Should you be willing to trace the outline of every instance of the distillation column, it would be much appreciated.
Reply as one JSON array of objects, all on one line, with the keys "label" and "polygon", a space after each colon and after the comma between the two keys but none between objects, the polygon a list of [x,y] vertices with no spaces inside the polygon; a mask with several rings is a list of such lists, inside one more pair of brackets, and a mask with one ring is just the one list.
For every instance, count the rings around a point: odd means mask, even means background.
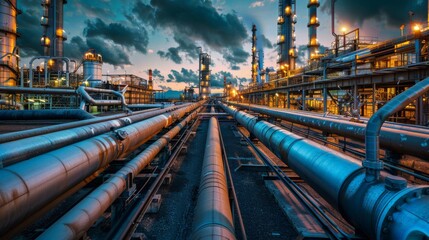
[{"label": "distillation column", "polygon": [[278,29],[278,62],[280,70],[284,71],[291,70],[295,69],[296,49],[294,44],[295,38],[295,31],[296,17],[294,8],[295,8],[295,0],[279,0],[279,6]]},{"label": "distillation column", "polygon": [[0,57],[1,55],[0,64],[0,86],[15,86],[17,81],[18,71],[18,62],[19,58],[17,49],[16,45],[17,33],[17,27],[16,18],[18,11],[16,7],[16,0],[12,0],[8,1],[1,1],[0,4]]},{"label": "distillation column", "polygon": [[308,50],[309,55],[308,56],[309,61],[318,57],[319,49],[320,44],[319,43],[317,37],[317,29],[320,25],[319,21],[317,17],[317,9],[320,5],[319,0],[309,0],[309,2],[307,6],[308,8],[309,17],[308,30],[309,37]]},{"label": "distillation column", "polygon": [[[44,7],[44,11],[43,15],[41,19],[41,24],[44,28],[44,32],[41,40],[41,44],[44,48],[44,55],[52,57],[63,57],[63,43],[67,38],[63,26],[63,7],[67,2],[67,0],[42,0],[42,6]],[[52,71],[62,71],[63,65],[62,60],[53,60],[49,62]]]},{"label": "distillation column", "polygon": [[200,90],[199,95],[200,95],[200,99],[208,99],[210,96],[210,91],[211,93],[210,86],[210,63],[211,59],[209,54],[201,52],[199,58],[200,80],[199,78],[200,87],[199,85]]},{"label": "distillation column", "polygon": [[256,43],[257,39],[256,34],[257,29],[255,24],[253,24],[252,29],[252,85],[256,85],[257,83],[257,73],[258,75],[257,69],[258,67],[256,53]]},{"label": "distillation column", "polygon": [[153,90],[153,74],[152,69],[149,69],[148,74],[149,74],[148,85],[148,90]]}]

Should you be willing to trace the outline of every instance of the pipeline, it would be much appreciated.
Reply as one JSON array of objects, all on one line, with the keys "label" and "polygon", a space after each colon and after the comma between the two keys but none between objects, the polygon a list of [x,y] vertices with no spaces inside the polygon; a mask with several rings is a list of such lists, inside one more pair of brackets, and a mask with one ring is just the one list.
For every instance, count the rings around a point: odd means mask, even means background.
[{"label": "pipeline", "polygon": [[222,159],[222,154],[219,135],[219,125],[217,119],[213,117],[210,120],[204,156],[198,198],[194,212],[193,231],[192,229],[191,239],[236,239],[232,215],[228,193],[228,186],[226,180],[225,171]]},{"label": "pipeline", "polygon": [[406,107],[410,103],[429,90],[429,78],[426,78],[390,100],[387,104],[377,111],[370,119],[367,124],[365,139],[366,155],[366,159],[362,162],[366,169],[366,180],[369,181],[377,180],[379,177],[379,173],[382,168],[383,170],[383,162],[379,160],[379,140],[380,130],[383,124],[387,119],[391,115]]},{"label": "pipeline", "polygon": [[[111,120],[118,119],[118,118],[130,116],[130,114],[122,113],[123,114],[118,114],[110,116],[99,117],[86,120],[79,121],[50,126],[42,127],[23,131],[0,134],[0,143],[15,141],[21,139],[49,133],[86,125]],[[175,110],[180,107],[172,107],[170,108],[164,109],[165,111],[154,112],[154,115],[148,113],[150,117],[166,112]],[[131,113],[131,115],[141,114],[142,113],[156,110],[158,109],[149,109],[151,110],[140,111]]]},{"label": "pipeline", "polygon": [[[127,106],[124,95],[121,93],[113,90],[101,89],[79,86],[79,88],[75,91],[78,93],[83,97],[82,101],[80,105],[80,109],[84,109],[87,102],[91,104],[92,105],[98,106],[113,105],[118,105]],[[101,93],[105,93],[112,94],[118,97],[121,100],[96,100],[89,95],[88,91],[92,92]]]},{"label": "pipeline", "polygon": [[5,93],[19,93],[38,94],[44,94],[63,95],[75,95],[77,94],[75,90],[73,89],[69,89],[49,88],[38,88],[18,87],[0,87],[0,92]]},{"label": "pipeline", "polygon": [[[363,124],[329,118],[325,118],[321,116],[314,116],[294,111],[278,110],[256,105],[230,103],[231,105],[252,111],[306,126],[342,136],[357,140],[364,141],[365,137],[366,126]],[[379,139],[381,147],[390,150],[394,152],[416,156],[425,159],[429,159],[429,138],[424,129],[422,133],[384,127],[381,128]]]},{"label": "pipeline", "polygon": [[121,118],[77,127],[65,130],[45,134],[6,143],[0,144],[0,167],[11,165],[15,163],[47,152],[80,141],[111,131],[111,130],[126,126],[167,112],[173,109],[166,109],[164,110],[160,110],[148,112]]},{"label": "pipeline", "polygon": [[34,213],[54,199],[70,189],[75,185],[98,170],[106,166],[112,161],[130,153],[171,123],[200,106],[203,102],[199,102],[180,109],[151,118],[119,129],[113,132],[103,134],[35,157],[4,168],[0,170],[0,220],[0,235]]},{"label": "pipeline", "polygon": [[172,104],[157,103],[155,104],[136,104],[128,105],[126,106],[130,109],[136,108],[138,109],[153,108],[161,108],[170,107],[171,105]]},{"label": "pipeline", "polygon": [[193,119],[197,116],[197,111],[194,111],[172,129],[134,158],[123,167],[100,186],[92,192],[58,220],[43,233],[38,239],[80,239],[93,224],[113,203],[121,194],[126,189],[129,178],[134,179],[135,176],[148,165],[163,148]]},{"label": "pipeline", "polygon": [[58,109],[54,110],[23,110],[25,111],[19,110],[1,110],[0,120],[65,120],[83,120],[95,118],[94,116],[85,111],[78,109]]},{"label": "pipeline", "polygon": [[302,178],[329,203],[338,210],[344,218],[354,226],[357,231],[372,239],[407,239],[412,237],[429,238],[429,192],[429,185],[408,185],[405,179],[382,172],[380,179],[372,182],[365,182],[365,169],[361,166],[359,161],[348,156],[303,138],[264,121],[258,121],[258,118],[222,104],[222,108],[231,115],[242,125],[253,134]]}]

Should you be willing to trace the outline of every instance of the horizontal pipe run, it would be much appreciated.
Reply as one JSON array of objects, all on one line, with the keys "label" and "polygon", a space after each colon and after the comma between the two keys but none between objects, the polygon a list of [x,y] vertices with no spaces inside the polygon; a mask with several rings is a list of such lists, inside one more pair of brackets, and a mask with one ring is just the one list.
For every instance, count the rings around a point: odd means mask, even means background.
[{"label": "horizontal pipe run", "polygon": [[174,121],[181,118],[187,113],[195,109],[200,106],[202,102],[199,102],[180,109],[151,118],[119,129],[114,132],[104,134],[76,143],[67,146],[7,167],[0,170],[0,220],[0,235],[4,233],[23,219],[32,214],[55,198],[71,188],[78,183],[98,170],[106,166],[112,161],[123,155],[131,152],[164,128],[168,126]]},{"label": "horizontal pipe run", "polygon": [[17,93],[38,94],[44,94],[49,95],[47,94],[58,95],[77,95],[76,91],[73,89],[69,89],[49,88],[38,88],[18,87],[0,87],[0,92],[3,93],[8,93],[12,94]]},{"label": "horizontal pipe run", "polygon": [[92,192],[58,220],[43,233],[38,239],[80,239],[93,224],[121,194],[126,189],[128,178],[133,178],[150,163],[163,148],[193,119],[198,115],[194,111],[181,122],[134,158],[123,167],[100,186]]},{"label": "horizontal pipe run", "polygon": [[62,119],[73,120],[83,120],[88,119],[95,118],[93,115],[85,111],[78,109],[57,109],[55,110],[1,110],[0,115],[0,120],[58,120]]},{"label": "horizontal pipe run", "polygon": [[[324,131],[325,132],[335,134],[357,140],[364,141],[365,137],[366,125],[364,124],[340,120],[329,118],[325,118],[321,116],[312,116],[294,111],[274,109],[262,106],[245,104],[231,103],[231,105],[284,120]],[[425,159],[429,159],[429,136],[425,133],[412,132],[403,130],[382,127],[380,133],[380,147],[393,151],[393,152],[415,156]]]},{"label": "horizontal pipe run", "polygon": [[126,106],[130,109],[138,108],[137,109],[156,108],[164,108],[172,106],[172,104],[156,103],[154,104],[136,104],[128,105]]},{"label": "horizontal pipe run", "polygon": [[8,166],[20,161],[25,160],[50,151],[102,134],[118,128],[126,126],[164,113],[170,111],[170,109],[163,109],[139,114],[98,123],[90,124],[69,129],[45,134],[0,144],[0,166]]},{"label": "horizontal pipe run", "polygon": [[[39,135],[63,130],[72,128],[100,122],[107,121],[124,117],[130,116],[130,114],[123,113],[121,114],[117,114],[110,116],[98,117],[91,119],[73,122],[56,125],[43,127],[32,129],[15,132],[0,134],[0,143],[15,141],[20,139],[27,138]],[[142,114],[140,113],[147,112],[156,110],[158,109],[152,109],[150,110],[141,111],[130,113],[133,115]],[[172,111],[179,108],[177,107],[172,107],[164,110],[166,111]],[[154,114],[157,115],[159,114]]]},{"label": "horizontal pipe run", "polygon": [[219,126],[217,119],[213,117],[210,120],[205,147],[198,198],[194,212],[193,231],[192,229],[191,239],[236,239],[232,215],[228,193],[228,187],[223,163],[221,147],[220,143]]},{"label": "horizontal pipe run", "polygon": [[382,172],[382,177],[377,181],[365,182],[365,172],[359,161],[348,156],[303,138],[264,121],[259,121],[257,117],[244,113],[221,103],[222,108],[231,115],[252,134],[253,134],[292,169],[329,203],[339,211],[345,219],[353,225],[357,231],[372,239],[408,239],[414,236],[429,237],[429,190],[429,186],[425,185],[414,186],[408,185],[405,179]]}]

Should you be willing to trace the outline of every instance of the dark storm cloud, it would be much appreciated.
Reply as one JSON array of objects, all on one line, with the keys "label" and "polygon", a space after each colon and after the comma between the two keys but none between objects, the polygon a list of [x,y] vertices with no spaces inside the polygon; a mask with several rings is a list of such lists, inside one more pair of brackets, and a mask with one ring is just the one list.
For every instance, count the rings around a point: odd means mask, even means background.
[{"label": "dark storm cloud", "polygon": [[28,8],[22,12],[17,19],[18,28],[18,32],[20,36],[17,40],[17,44],[20,48],[22,57],[40,56],[43,55],[43,48],[40,43],[40,39],[42,36],[43,31],[39,23],[40,21],[40,16],[38,12],[30,8]]},{"label": "dark storm cloud", "polygon": [[194,70],[182,68],[180,72],[175,70],[171,70],[171,74],[168,75],[169,79],[170,79],[176,82],[180,82],[189,83],[198,84],[198,72],[192,71]]},{"label": "dark storm cloud", "polygon": [[182,59],[179,54],[178,48],[176,48],[170,47],[167,52],[162,51],[158,51],[157,53],[161,58],[173,60],[172,61],[177,64],[181,64],[182,63]]},{"label": "dark storm cloud", "polygon": [[269,39],[264,36],[266,35],[261,34],[259,37],[260,41],[261,41],[264,48],[267,48],[272,49],[273,47],[273,45]]},{"label": "dark storm cloud", "polygon": [[165,80],[165,77],[161,74],[160,70],[156,69],[153,69],[152,74],[153,74],[153,78],[156,80],[163,81]]},{"label": "dark storm cloud", "polygon": [[210,83],[212,88],[224,88],[224,77],[226,77],[226,80],[227,84],[231,82],[233,86],[237,86],[240,84],[246,83],[246,82],[250,81],[250,79],[242,78],[240,78],[236,76],[234,77],[232,73],[227,71],[221,71],[211,75],[211,81]]},{"label": "dark storm cloud", "polygon": [[71,5],[72,4],[74,4],[75,9],[79,9],[86,17],[96,18],[107,19],[111,18],[114,16],[114,12],[113,12],[111,7],[108,2],[101,1],[97,1],[91,0],[93,1],[72,1]]},{"label": "dark storm cloud", "polygon": [[[378,20],[386,20],[387,24],[394,27],[398,27],[403,24],[409,23],[410,19],[409,18],[408,11],[413,11],[415,15],[414,19],[421,21],[426,18],[427,8],[426,1],[408,0],[395,0],[385,1],[363,0],[358,1],[354,0],[342,0],[340,1],[336,1],[335,8],[335,13],[338,19],[346,21],[350,21],[361,24],[364,20],[372,18]],[[322,10],[326,12],[330,12],[331,1],[326,1],[322,6]]]},{"label": "dark storm cloud", "polygon": [[[216,51],[223,53],[224,49],[240,49],[243,53],[242,44],[248,37],[246,29],[235,13],[219,13],[214,7],[210,1],[196,0],[189,0],[185,1],[179,0],[151,0],[149,5],[137,0],[133,10],[134,16],[147,26],[151,25],[155,27],[170,29],[175,37],[174,40],[180,45],[176,49],[179,51],[186,52],[190,58],[197,58],[192,53],[186,50],[191,48],[184,47],[184,43],[180,41],[185,38],[179,36],[186,36],[187,43],[197,41],[201,41],[209,47]],[[227,54],[228,57],[227,61],[236,59]],[[235,61],[230,65],[235,65]]]},{"label": "dark storm cloud", "polygon": [[230,64],[230,68],[234,70],[239,70],[240,68],[236,65],[238,64],[245,63],[247,60],[249,56],[249,53],[243,50],[242,48],[238,47],[232,47],[234,48],[230,48],[223,51],[223,58],[229,62]]},{"label": "dark storm cloud", "polygon": [[113,23],[107,24],[101,19],[98,18],[93,21],[86,21],[87,26],[84,30],[84,35],[88,38],[96,37],[100,37],[111,40],[115,43],[120,45],[128,49],[134,47],[138,51],[144,54],[148,53],[147,52],[147,47],[149,40],[147,31],[143,28],[138,28],[126,26],[120,23]]},{"label": "dark storm cloud", "polygon": [[122,66],[131,64],[129,57],[125,51],[119,46],[113,43],[107,42],[103,39],[99,38],[87,38],[86,41],[80,37],[73,37],[70,42],[66,42],[64,46],[64,50],[67,56],[77,59],[81,59],[84,53],[89,49],[94,49],[103,56],[103,62],[111,64],[115,66]]}]

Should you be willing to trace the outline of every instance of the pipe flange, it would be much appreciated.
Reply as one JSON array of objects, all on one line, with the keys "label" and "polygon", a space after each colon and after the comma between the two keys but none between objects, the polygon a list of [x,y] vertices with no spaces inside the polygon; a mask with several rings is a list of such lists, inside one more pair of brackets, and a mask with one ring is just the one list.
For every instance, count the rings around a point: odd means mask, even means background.
[{"label": "pipe flange", "polygon": [[114,131],[116,138],[120,140],[121,141],[125,140],[128,136],[128,133],[126,131],[122,130],[118,130]]},{"label": "pipe flange", "polygon": [[363,167],[375,170],[382,170],[384,166],[383,162],[381,161],[374,161],[364,160],[362,163],[362,165]]}]

